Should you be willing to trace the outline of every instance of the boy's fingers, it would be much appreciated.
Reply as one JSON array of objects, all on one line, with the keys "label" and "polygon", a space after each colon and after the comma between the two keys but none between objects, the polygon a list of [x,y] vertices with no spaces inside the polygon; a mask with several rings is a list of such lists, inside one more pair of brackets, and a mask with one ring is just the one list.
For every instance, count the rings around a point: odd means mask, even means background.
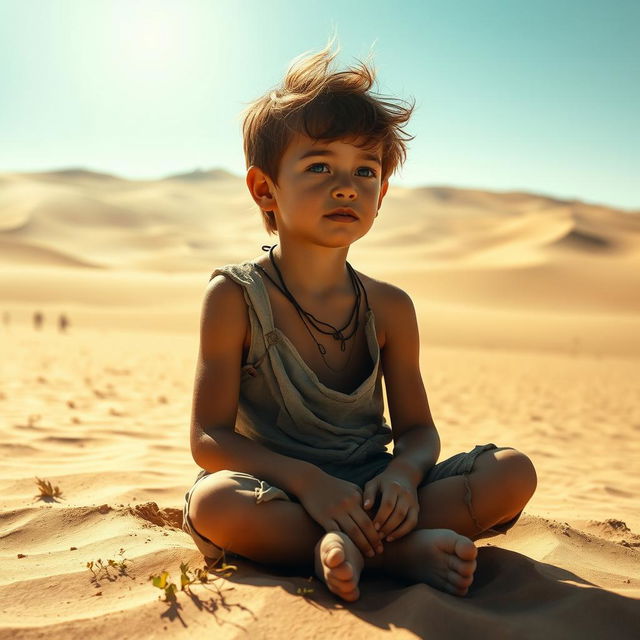
[{"label": "boy's fingers", "polygon": [[370,518],[366,514],[361,517],[357,515],[352,516],[360,528],[374,552],[376,551],[381,542],[380,534],[376,531]]},{"label": "boy's fingers", "polygon": [[[372,532],[367,530],[366,523],[359,523],[355,520],[349,517],[349,522],[345,522],[341,529],[345,532],[364,555],[370,557],[375,553],[375,549],[379,543],[377,534],[372,539]],[[371,521],[365,518],[369,523],[371,527]],[[377,532],[371,528],[374,534]]]},{"label": "boy's fingers", "polygon": [[[412,512],[418,513],[415,509],[408,508],[404,501],[398,500],[393,511],[385,523],[381,527],[379,532],[382,539],[389,535],[408,521],[409,523],[413,522],[413,517]],[[415,520],[417,524],[417,517]]]},{"label": "boy's fingers", "polygon": [[374,504],[377,490],[375,486],[371,484],[367,484],[364,488],[363,495],[363,509],[368,510],[372,508]]},{"label": "boy's fingers", "polygon": [[406,516],[400,512],[396,510],[390,517],[387,521],[381,528],[379,532],[381,539],[385,539],[387,535],[399,528],[404,522]]},{"label": "boy's fingers", "polygon": [[[411,508],[404,519],[400,524],[400,526],[392,527],[389,533],[381,534],[381,536],[387,541],[391,541],[396,540],[409,533],[416,527],[418,518],[417,515],[417,510]],[[389,536],[393,540],[388,540]]]},{"label": "boy's fingers", "polygon": [[373,519],[374,525],[378,524],[377,530],[382,531],[389,517],[395,509],[397,500],[397,496],[393,501],[393,504],[390,504],[387,498],[384,495],[377,513]]}]

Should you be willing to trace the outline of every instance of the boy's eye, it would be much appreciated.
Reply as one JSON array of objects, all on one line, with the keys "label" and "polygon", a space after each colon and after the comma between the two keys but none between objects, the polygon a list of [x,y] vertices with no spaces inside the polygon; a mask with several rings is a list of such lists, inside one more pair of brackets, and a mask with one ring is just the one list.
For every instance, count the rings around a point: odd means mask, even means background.
[{"label": "boy's eye", "polygon": [[314,171],[314,168],[318,167],[322,168],[328,166],[324,163],[316,163],[312,165],[307,169],[313,173],[322,173],[322,171]]},{"label": "boy's eye", "polygon": [[[313,165],[309,166],[307,170],[313,173],[325,173],[322,170],[318,171],[315,170],[316,166],[321,168],[329,166],[325,163],[314,163]],[[361,177],[376,177],[376,173],[375,170],[369,167],[363,167],[358,167],[357,171],[365,170],[370,172],[370,175],[366,175]]]}]

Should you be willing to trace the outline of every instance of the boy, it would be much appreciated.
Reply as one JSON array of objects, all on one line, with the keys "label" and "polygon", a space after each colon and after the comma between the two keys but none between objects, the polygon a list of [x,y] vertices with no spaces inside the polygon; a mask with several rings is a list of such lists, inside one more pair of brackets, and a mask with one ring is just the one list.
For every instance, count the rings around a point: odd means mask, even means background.
[{"label": "boy", "polygon": [[[419,337],[413,303],[404,291],[355,271],[346,260],[350,245],[370,231],[388,188],[388,179],[407,154],[401,128],[413,111],[370,94],[374,73],[365,65],[340,73],[328,73],[331,42],[324,50],[292,66],[280,88],[265,95],[247,109],[244,122],[247,187],[262,213],[268,232],[278,234],[279,244],[254,261],[215,270],[204,300],[191,429],[191,453],[202,470],[185,497],[184,526],[206,558],[219,558],[223,549],[263,564],[296,567],[311,566],[334,594],[349,602],[359,599],[358,581],[363,568],[379,570],[460,596],[467,594],[476,565],[475,538],[509,530],[536,489],[536,473],[529,459],[513,449],[486,444],[436,464],[441,447],[419,370]],[[384,421],[381,385],[384,375],[392,428]],[[393,437],[393,455],[385,450]]]}]

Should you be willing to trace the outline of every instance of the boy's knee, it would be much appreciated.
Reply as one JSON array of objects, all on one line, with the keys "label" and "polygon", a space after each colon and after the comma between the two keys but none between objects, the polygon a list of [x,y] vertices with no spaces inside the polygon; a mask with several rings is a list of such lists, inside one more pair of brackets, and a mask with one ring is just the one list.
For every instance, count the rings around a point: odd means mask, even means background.
[{"label": "boy's knee", "polygon": [[202,478],[198,483],[191,496],[189,507],[189,515],[196,528],[201,524],[206,524],[214,520],[221,521],[220,514],[230,515],[238,501],[238,483],[233,480],[230,472],[222,471]]},{"label": "boy's knee", "polygon": [[530,499],[536,490],[537,484],[537,474],[534,466],[530,458],[521,452],[515,449],[506,449],[495,453],[500,461],[501,475],[507,487],[514,493],[526,501]]},{"label": "boy's knee", "polygon": [[524,504],[529,500],[535,491],[537,484],[537,476],[534,465],[526,455],[513,448],[506,448],[497,450],[489,450],[481,453],[474,466],[474,472],[484,476],[486,489],[493,493],[499,492],[507,502],[515,504]]}]

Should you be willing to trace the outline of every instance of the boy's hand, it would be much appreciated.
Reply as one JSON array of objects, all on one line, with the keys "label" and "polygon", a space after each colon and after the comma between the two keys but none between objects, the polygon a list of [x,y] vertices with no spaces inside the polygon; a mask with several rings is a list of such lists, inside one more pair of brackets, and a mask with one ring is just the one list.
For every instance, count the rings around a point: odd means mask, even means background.
[{"label": "boy's hand", "polygon": [[417,489],[401,470],[387,469],[364,484],[363,503],[366,512],[374,507],[378,493],[381,494],[379,508],[373,519],[374,525],[379,525],[380,538],[389,542],[397,539],[412,531],[418,523],[419,505],[417,494]]},{"label": "boy's hand", "polygon": [[341,531],[346,533],[363,554],[368,557],[373,557],[377,551],[382,552],[379,533],[375,530],[369,515],[364,511],[362,491],[358,485],[327,474],[323,473],[318,480],[312,483],[303,491],[296,494],[302,505],[310,516],[327,531]]}]

